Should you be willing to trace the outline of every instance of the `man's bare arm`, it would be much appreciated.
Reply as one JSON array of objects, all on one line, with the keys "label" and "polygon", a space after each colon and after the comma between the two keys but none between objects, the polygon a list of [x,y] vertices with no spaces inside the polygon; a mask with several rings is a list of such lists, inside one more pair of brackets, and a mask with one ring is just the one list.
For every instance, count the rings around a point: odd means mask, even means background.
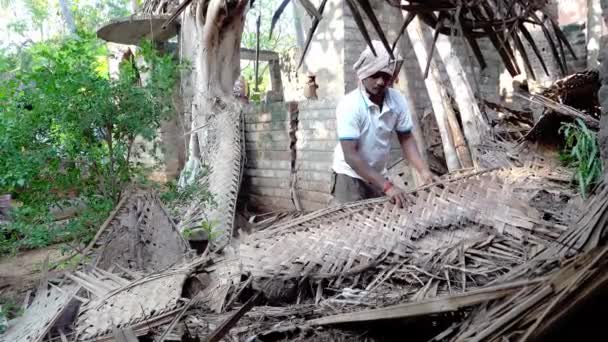
[{"label": "man's bare arm", "polygon": [[398,139],[404,156],[408,161],[416,170],[424,182],[427,183],[432,182],[433,176],[429,169],[428,165],[426,163],[419,153],[415,139],[413,134],[409,133],[397,133]]},{"label": "man's bare arm", "polygon": [[383,189],[385,178],[377,171],[367,164],[368,163],[362,159],[358,149],[358,140],[341,140],[340,142],[344,155],[346,163],[359,175],[379,189]]}]

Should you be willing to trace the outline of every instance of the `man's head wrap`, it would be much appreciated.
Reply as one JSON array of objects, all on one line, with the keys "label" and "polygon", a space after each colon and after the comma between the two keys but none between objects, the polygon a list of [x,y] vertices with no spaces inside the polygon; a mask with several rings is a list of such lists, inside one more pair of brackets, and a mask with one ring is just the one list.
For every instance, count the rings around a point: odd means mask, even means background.
[{"label": "man's head wrap", "polygon": [[357,74],[359,80],[362,80],[371,76],[379,72],[383,72],[393,76],[396,65],[396,61],[401,59],[397,51],[395,51],[394,55],[396,59],[392,59],[383,44],[379,40],[374,40],[371,42],[377,55],[375,55],[368,45],[364,51],[363,51],[353,66],[353,68]]}]

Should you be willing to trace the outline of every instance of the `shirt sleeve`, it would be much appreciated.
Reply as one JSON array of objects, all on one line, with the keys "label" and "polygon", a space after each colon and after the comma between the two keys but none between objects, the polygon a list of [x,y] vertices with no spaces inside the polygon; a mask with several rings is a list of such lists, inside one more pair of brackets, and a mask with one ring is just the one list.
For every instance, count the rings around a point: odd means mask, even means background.
[{"label": "shirt sleeve", "polygon": [[355,108],[346,101],[339,101],[336,111],[336,119],[337,135],[339,140],[359,140],[361,133],[361,129],[358,118],[358,112],[356,108]]},{"label": "shirt sleeve", "polygon": [[413,126],[409,110],[407,104],[405,100],[402,95],[397,93],[395,97],[397,100],[398,108],[397,112],[398,114],[395,129],[396,132],[401,133],[407,133],[412,132]]}]

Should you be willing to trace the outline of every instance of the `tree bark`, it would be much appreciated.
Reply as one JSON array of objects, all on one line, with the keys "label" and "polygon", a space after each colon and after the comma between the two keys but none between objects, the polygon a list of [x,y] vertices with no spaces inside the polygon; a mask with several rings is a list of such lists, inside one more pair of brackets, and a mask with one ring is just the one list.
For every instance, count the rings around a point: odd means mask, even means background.
[{"label": "tree bark", "polygon": [[[446,163],[450,171],[456,170],[461,168],[472,167],[472,161],[464,138],[457,122],[455,113],[449,101],[448,95],[442,84],[439,70],[434,59],[431,62],[429,75],[425,80],[425,84],[430,97],[434,113],[440,132]],[[427,48],[430,44],[425,37],[422,25],[417,17],[408,26],[407,31],[411,41],[422,73],[424,73],[428,58],[429,52]]]},{"label": "tree bark", "polygon": [[[210,242],[213,249],[218,250],[226,246],[231,240],[238,193],[242,172],[242,146],[244,142],[242,134],[241,105],[232,95],[233,86],[240,73],[240,49],[242,33],[249,1],[243,0],[227,3],[222,0],[199,1],[193,13],[197,39],[200,44],[195,53],[194,64],[195,79],[192,111],[191,130],[196,130],[192,134],[189,158],[199,158],[202,165],[208,169],[206,180],[215,205],[210,208],[200,207],[202,202],[194,203],[187,212],[182,225],[181,229],[200,227],[203,220],[210,224],[215,236]],[[195,153],[197,146],[201,156]],[[189,10],[183,15],[191,15]]]},{"label": "tree bark", "polygon": [[454,52],[451,42],[447,36],[440,35],[437,44],[437,51],[446,68],[448,76],[454,90],[455,99],[459,109],[465,137],[470,149],[474,164],[477,164],[477,150],[482,141],[482,137],[488,131],[488,127],[483,118],[472,89],[468,81],[464,70],[459,59]]},{"label": "tree bark", "polygon": [[76,33],[76,27],[75,23],[70,6],[69,1],[70,0],[59,0],[59,4],[61,9],[62,16],[64,20],[66,27],[70,33],[70,34],[75,35]]},{"label": "tree bark", "polygon": [[600,41],[603,29],[602,10],[600,0],[587,0],[587,23],[586,27],[587,61],[587,68],[592,69],[597,68],[599,65],[598,59],[600,51]]}]

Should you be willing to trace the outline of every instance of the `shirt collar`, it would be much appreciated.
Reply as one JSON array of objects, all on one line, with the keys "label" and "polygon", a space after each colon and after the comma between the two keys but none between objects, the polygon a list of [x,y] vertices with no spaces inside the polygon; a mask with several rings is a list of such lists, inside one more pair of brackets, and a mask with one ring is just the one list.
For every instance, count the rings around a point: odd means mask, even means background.
[{"label": "shirt collar", "polygon": [[[382,113],[393,109],[393,102],[391,97],[390,94],[389,88],[388,87],[385,91],[384,101],[382,111]],[[367,108],[374,107],[374,106],[378,107],[378,105],[377,105],[371,101],[368,94],[363,87],[359,87],[359,91],[365,104]]]}]

